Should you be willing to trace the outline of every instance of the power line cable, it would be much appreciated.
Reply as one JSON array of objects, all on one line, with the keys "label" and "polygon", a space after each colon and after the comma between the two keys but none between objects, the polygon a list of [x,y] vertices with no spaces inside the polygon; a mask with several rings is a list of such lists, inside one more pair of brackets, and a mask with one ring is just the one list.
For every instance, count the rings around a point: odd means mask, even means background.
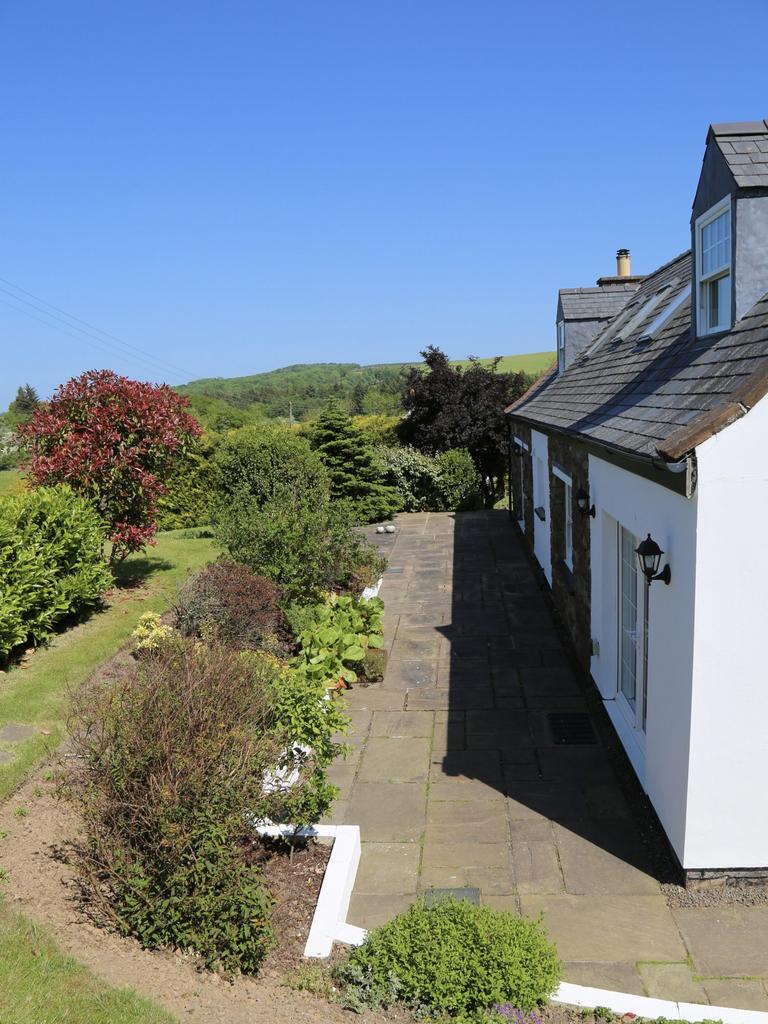
[{"label": "power line cable", "polygon": [[[0,303],[28,317],[33,320],[79,341],[83,341],[90,346],[103,352],[108,351],[105,346],[98,343],[98,338],[96,341],[90,340],[89,334],[77,333],[60,324],[42,319],[25,309],[12,303],[0,295]],[[119,354],[124,358],[130,359],[143,365],[145,372],[150,369],[153,374],[158,374],[158,367],[150,363],[144,357],[127,353],[116,353],[112,351],[111,355]]]},{"label": "power line cable", "polygon": [[[67,327],[101,342],[104,346],[119,347],[130,354],[138,357],[180,377],[190,379],[193,374],[134,345],[75,316],[4,278],[0,277],[0,282],[23,294],[17,295],[0,285],[0,290],[16,301],[27,305],[51,319],[64,323]],[[22,297],[22,295],[27,295],[36,302],[56,312],[51,312]],[[73,322],[62,321],[62,316]]]}]

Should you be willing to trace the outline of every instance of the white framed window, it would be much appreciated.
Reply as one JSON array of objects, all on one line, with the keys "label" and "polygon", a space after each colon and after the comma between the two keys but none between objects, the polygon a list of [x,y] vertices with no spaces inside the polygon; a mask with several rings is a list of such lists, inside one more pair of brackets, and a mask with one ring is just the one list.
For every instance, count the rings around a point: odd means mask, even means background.
[{"label": "white framed window", "polygon": [[562,320],[557,322],[557,348],[558,372],[562,372],[565,368],[565,335],[566,329],[565,322]]},{"label": "white framed window", "polygon": [[564,499],[564,561],[570,571],[573,572],[573,503],[572,484],[569,482],[563,485]]},{"label": "white framed window", "polygon": [[726,330],[731,326],[731,197],[727,196],[696,220],[695,229],[697,300],[697,334],[702,336]]},{"label": "white framed window", "polygon": [[563,506],[563,559],[569,570],[573,572],[573,500],[572,477],[558,465],[553,463],[552,468],[552,475],[562,482]]},{"label": "white framed window", "polygon": [[644,657],[645,653],[645,624],[643,607],[640,599],[643,587],[647,585],[638,568],[636,549],[639,542],[637,537],[619,523],[618,528],[618,566],[619,572],[618,595],[618,626],[619,634],[618,657],[618,691],[619,703],[631,727],[639,733],[645,733],[647,702],[645,687]]}]

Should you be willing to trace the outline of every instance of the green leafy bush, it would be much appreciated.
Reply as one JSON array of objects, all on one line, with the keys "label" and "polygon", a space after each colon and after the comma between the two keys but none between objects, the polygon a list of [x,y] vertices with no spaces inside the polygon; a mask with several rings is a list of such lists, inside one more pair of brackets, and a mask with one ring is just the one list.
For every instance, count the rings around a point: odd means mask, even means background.
[{"label": "green leafy bush", "polygon": [[[341,749],[332,736],[345,722],[335,703],[321,700],[319,688],[259,653],[239,654],[217,645],[184,642],[132,663],[121,672],[96,678],[76,696],[70,730],[75,757],[67,788],[80,807],[86,838],[78,859],[82,889],[95,919],[137,937],[146,948],[173,947],[197,952],[210,967],[256,972],[274,939],[270,922],[271,899],[258,866],[248,862],[246,852],[255,819],[284,820],[286,810],[305,816],[294,820],[301,824],[326,811],[334,794],[324,770]],[[278,774],[286,785],[274,784]]]},{"label": "green leafy bush", "polygon": [[218,525],[218,537],[231,558],[246,565],[256,574],[273,580],[281,586],[289,598],[310,603],[319,592],[331,590],[357,590],[373,583],[381,573],[384,563],[373,547],[352,529],[348,510],[343,503],[330,501],[312,493],[297,495],[290,486],[276,486],[272,497],[263,503],[244,495],[224,507]]},{"label": "green leafy bush", "polygon": [[377,450],[380,461],[386,468],[386,480],[398,491],[403,511],[459,511],[482,507],[483,501],[480,477],[470,453],[463,449],[451,449],[436,455],[428,455],[408,446],[399,447],[381,446]]},{"label": "green leafy bush", "polygon": [[312,451],[306,438],[290,430],[264,426],[243,428],[227,436],[216,451],[215,460],[220,476],[220,483],[225,496],[225,504],[246,499],[256,509],[264,507],[274,500],[309,500],[322,504],[328,501],[329,493],[329,479],[320,455]]},{"label": "green leafy bush", "polygon": [[390,446],[382,445],[377,448],[377,455],[385,470],[385,478],[389,484],[395,488],[400,497],[402,510],[408,512],[432,510],[438,502],[439,490],[439,469],[435,459],[409,446]]},{"label": "green leafy bush", "polygon": [[355,683],[358,678],[357,669],[365,659],[368,649],[383,649],[382,622],[383,602],[377,598],[367,600],[335,595],[315,610],[315,621],[296,636],[300,651],[294,663],[307,677],[325,686],[336,686]]},{"label": "green leafy bush", "polygon": [[350,1008],[378,1007],[398,1001],[423,1012],[446,1015],[464,1020],[480,1020],[493,1005],[509,1003],[526,1012],[550,998],[561,977],[561,963],[540,922],[450,898],[437,901],[431,908],[420,902],[387,924],[370,933],[365,943],[351,952],[336,974],[346,988],[345,998]]},{"label": "green leafy bush", "polygon": [[15,647],[30,640],[38,643],[47,638],[59,622],[95,606],[113,581],[103,556],[105,529],[98,515],[87,500],[76,496],[66,484],[48,488],[44,487],[5,498],[0,504],[0,657],[5,657]]},{"label": "green leafy bush", "polygon": [[278,654],[287,653],[289,649],[288,626],[280,605],[283,595],[281,588],[271,580],[254,574],[247,566],[232,562],[221,561],[212,563],[190,578],[181,588],[177,596],[175,607],[176,625],[184,635],[216,640],[237,650],[256,649],[263,648]]},{"label": "green leafy bush", "polygon": [[355,520],[361,523],[375,522],[390,518],[399,508],[399,498],[394,488],[384,483],[384,471],[365,435],[354,427],[351,419],[337,401],[330,401],[314,423],[309,433],[309,443],[321,458],[329,474],[332,498],[348,501]]},{"label": "green leafy bush", "polygon": [[399,415],[373,414],[352,416],[352,423],[364,436],[371,445],[398,445],[396,429],[400,419]]},{"label": "green leafy bush", "polygon": [[471,509],[482,508],[483,502],[480,477],[470,453],[464,449],[451,449],[436,456],[435,460],[438,472],[437,489],[442,510],[449,511],[461,511]]},{"label": "green leafy bush", "polygon": [[316,824],[330,809],[339,790],[328,781],[327,769],[336,758],[346,753],[346,748],[335,738],[347,732],[349,720],[338,701],[326,699],[328,695],[324,683],[292,668],[283,668],[275,680],[274,689],[275,697],[276,735],[283,752],[278,762],[279,777],[290,779],[292,784],[281,788],[282,801],[278,807],[278,790],[271,791],[271,819],[301,825]]}]

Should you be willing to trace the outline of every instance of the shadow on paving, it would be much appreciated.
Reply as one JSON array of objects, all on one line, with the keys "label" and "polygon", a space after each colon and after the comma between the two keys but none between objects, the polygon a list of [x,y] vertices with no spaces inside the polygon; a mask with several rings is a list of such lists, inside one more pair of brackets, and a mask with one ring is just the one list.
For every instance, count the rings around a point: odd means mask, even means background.
[{"label": "shadow on paving", "polygon": [[[438,686],[448,689],[448,720],[441,760],[442,778],[477,782],[505,797],[518,892],[655,892],[658,869],[649,856],[641,834],[648,825],[639,809],[631,806],[616,770],[627,771],[604,742],[608,719],[598,701],[589,698],[560,638],[547,602],[520,539],[504,511],[456,514],[453,535],[450,623],[437,628],[449,643],[438,674]],[[422,562],[410,585],[429,588],[433,571]],[[472,799],[482,803],[484,791],[475,787]],[[623,871],[615,859],[635,870]]]}]

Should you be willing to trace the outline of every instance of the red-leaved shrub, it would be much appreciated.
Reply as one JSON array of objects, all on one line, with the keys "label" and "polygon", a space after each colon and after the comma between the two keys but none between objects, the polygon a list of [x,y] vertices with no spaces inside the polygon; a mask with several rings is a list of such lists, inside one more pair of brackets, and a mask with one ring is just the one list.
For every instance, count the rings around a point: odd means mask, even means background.
[{"label": "red-leaved shrub", "polygon": [[237,650],[254,650],[264,648],[279,655],[288,651],[290,639],[290,631],[280,604],[284,595],[282,589],[271,580],[257,575],[245,566],[229,561],[220,561],[209,565],[190,579],[179,591],[175,610],[177,626],[184,635],[212,639]]},{"label": "red-leaved shrub", "polygon": [[89,371],[59,387],[48,404],[39,408],[30,421],[19,426],[18,433],[29,455],[28,476],[37,485],[69,484],[74,491],[90,499],[107,526],[113,546],[111,560],[116,562],[150,542],[156,530],[157,498],[165,492],[167,480],[176,458],[202,430],[187,410],[190,401],[167,386],[134,381],[108,370]]}]

